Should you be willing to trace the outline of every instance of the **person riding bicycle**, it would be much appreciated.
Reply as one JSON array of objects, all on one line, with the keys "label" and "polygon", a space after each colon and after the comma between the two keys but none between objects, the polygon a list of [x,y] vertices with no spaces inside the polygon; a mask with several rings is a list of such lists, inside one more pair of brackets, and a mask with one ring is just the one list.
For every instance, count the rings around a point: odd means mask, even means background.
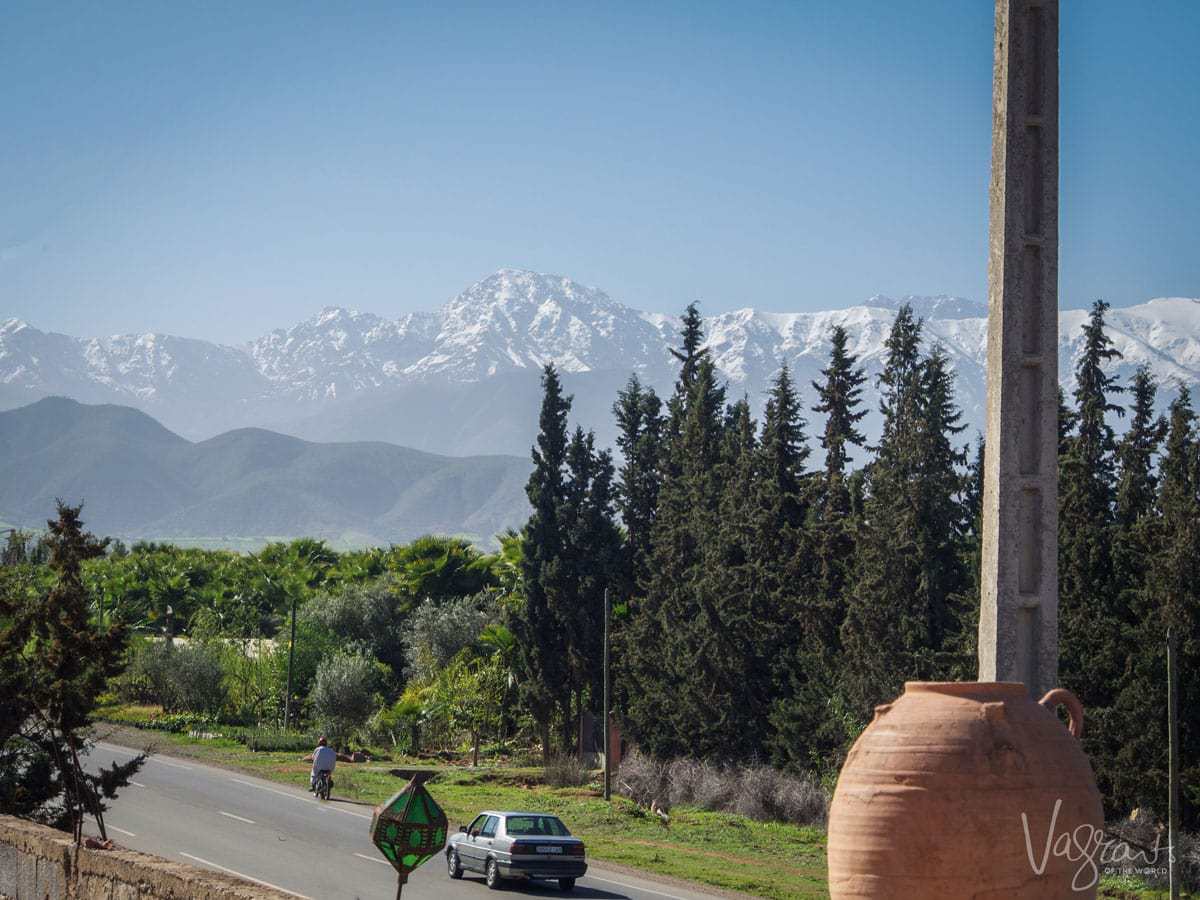
[{"label": "person riding bicycle", "polygon": [[310,792],[315,791],[318,775],[323,771],[330,776],[330,785],[332,786],[332,774],[336,766],[337,756],[336,751],[329,747],[326,736],[321,736],[312,755],[312,769],[310,777]]}]

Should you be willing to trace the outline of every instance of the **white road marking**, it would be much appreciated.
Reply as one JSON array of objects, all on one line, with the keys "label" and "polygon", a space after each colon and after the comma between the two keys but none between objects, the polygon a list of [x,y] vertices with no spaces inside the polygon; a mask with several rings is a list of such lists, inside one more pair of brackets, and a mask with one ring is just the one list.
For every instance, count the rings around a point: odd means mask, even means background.
[{"label": "white road marking", "polygon": [[685,900],[685,898],[675,895],[649,889],[641,886],[637,886],[592,875],[588,875],[586,879],[619,886],[629,890],[652,894],[658,896],[668,898],[671,900]]},{"label": "white road marking", "polygon": [[390,863],[387,860],[355,852],[355,856],[365,860],[382,864],[390,867]]},{"label": "white road marking", "polygon": [[274,889],[305,900],[313,900],[309,897],[271,883],[236,871],[180,850],[180,855],[196,862],[266,887]]},{"label": "white road marking", "polygon": [[233,778],[233,782],[277,794],[301,802],[309,803],[316,802],[314,798],[306,797],[302,797],[290,792],[283,791],[241,779]]},{"label": "white road marking", "polygon": [[220,815],[251,825],[257,824],[253,820],[223,811],[218,811]]},{"label": "white road marking", "polygon": [[133,756],[137,756],[139,752],[127,748],[109,744],[102,742],[97,742],[96,746],[111,752]]},{"label": "white road marking", "polygon": [[191,770],[195,767],[189,765],[185,765],[173,762],[170,762],[162,758],[152,756],[147,758],[149,762],[155,762],[169,767],[186,770]]},{"label": "white road marking", "polygon": [[[96,746],[101,748],[109,752],[124,754],[133,757],[140,755],[139,751],[135,751],[128,748],[121,747],[101,742],[97,742]],[[169,761],[157,755],[152,754],[148,754],[146,758],[148,762],[154,762],[171,767],[187,770],[193,769],[193,766]]]},{"label": "white road marking", "polygon": [[145,788],[146,786],[145,784],[135,781],[130,780],[128,784],[141,788]]},{"label": "white road marking", "polygon": [[[311,803],[319,803],[318,799],[311,797],[302,797],[296,794],[240,779],[234,778],[233,782],[277,794],[300,802]],[[334,805],[323,804],[323,808],[328,811],[332,811],[360,818],[369,820],[371,816],[344,809]]]},{"label": "white road marking", "polygon": [[107,824],[106,827],[109,830],[114,831],[132,838],[137,836],[135,833],[125,830],[110,824]]}]

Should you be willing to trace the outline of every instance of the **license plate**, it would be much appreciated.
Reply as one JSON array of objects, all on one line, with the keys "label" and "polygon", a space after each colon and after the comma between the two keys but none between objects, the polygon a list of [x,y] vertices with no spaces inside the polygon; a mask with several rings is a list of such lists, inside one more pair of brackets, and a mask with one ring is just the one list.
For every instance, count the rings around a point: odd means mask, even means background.
[{"label": "license plate", "polygon": [[535,851],[540,854],[561,854],[564,849],[560,846],[538,846]]}]

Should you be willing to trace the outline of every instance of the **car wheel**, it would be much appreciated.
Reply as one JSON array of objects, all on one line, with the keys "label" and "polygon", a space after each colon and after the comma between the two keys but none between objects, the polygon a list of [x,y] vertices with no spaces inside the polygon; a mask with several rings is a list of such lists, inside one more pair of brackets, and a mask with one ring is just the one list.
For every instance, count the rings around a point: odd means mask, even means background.
[{"label": "car wheel", "polygon": [[452,849],[448,852],[447,857],[448,874],[451,879],[461,879],[463,875],[463,870],[456,851]]},{"label": "car wheel", "polygon": [[485,874],[487,887],[493,890],[497,890],[501,888],[502,882],[499,872],[498,866],[495,860],[492,859],[488,861]]},{"label": "car wheel", "polygon": [[570,877],[572,878],[559,878],[559,885],[562,891],[569,892],[574,889],[576,882],[576,878]]}]

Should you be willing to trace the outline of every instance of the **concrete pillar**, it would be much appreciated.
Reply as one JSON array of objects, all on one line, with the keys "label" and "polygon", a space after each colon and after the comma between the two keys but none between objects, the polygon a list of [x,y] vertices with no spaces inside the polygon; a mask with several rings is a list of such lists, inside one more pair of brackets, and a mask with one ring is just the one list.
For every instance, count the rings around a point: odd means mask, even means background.
[{"label": "concrete pillar", "polygon": [[990,199],[988,384],[984,487],[981,614],[979,628],[979,680],[1024,682],[1036,697],[1057,685],[1057,381],[1058,155],[1058,0],[996,0],[993,106],[993,139]]}]

